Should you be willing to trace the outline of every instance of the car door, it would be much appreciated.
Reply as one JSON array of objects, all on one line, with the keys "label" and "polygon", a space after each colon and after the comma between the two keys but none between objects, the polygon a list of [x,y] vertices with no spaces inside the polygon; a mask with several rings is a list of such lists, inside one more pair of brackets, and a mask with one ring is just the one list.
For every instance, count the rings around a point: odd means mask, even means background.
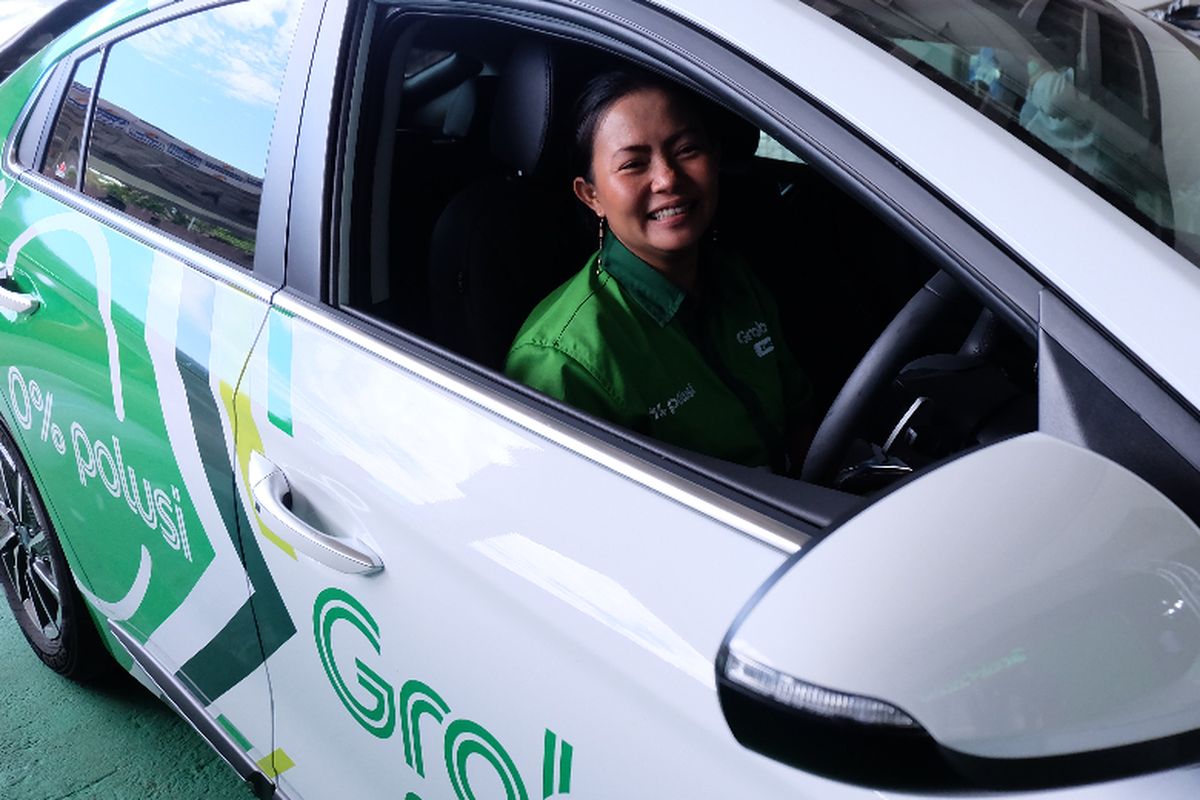
[{"label": "car door", "polygon": [[[4,377],[5,423],[19,439],[84,594],[119,659],[162,692],[211,737],[233,743],[242,761],[270,757],[270,695],[250,596],[271,592],[253,550],[241,548],[231,460],[233,393],[282,268],[272,270],[268,235],[273,188],[264,184],[268,148],[295,16],[288,6],[263,18],[251,4],[200,10],[185,6],[139,18],[78,49],[54,70],[19,137],[11,137],[0,218],[0,248],[5,256]],[[262,52],[254,95],[227,67],[255,52]]]},{"label": "car door", "polygon": [[341,39],[388,8],[327,3],[301,134],[289,237],[289,285],[274,301],[264,334],[256,343],[235,399],[241,491],[274,581],[300,631],[268,660],[275,701],[279,784],[290,796],[510,797],[667,793],[673,796],[780,795],[797,776],[735,746],[720,714],[712,663],[726,626],[752,591],[807,535],[627,454],[598,434],[582,436],[550,415],[523,411],[518,395],[434,355],[426,346],[302,291],[318,275],[326,136]]},{"label": "car door", "polygon": [[[881,793],[784,768],[740,749],[721,717],[711,678],[720,637],[755,590],[814,531],[796,514],[783,514],[624,434],[520,391],[495,373],[430,342],[399,317],[384,320],[375,306],[346,301],[343,282],[363,267],[342,240],[360,203],[374,233],[408,225],[383,213],[365,173],[388,182],[413,130],[398,127],[395,147],[347,158],[373,75],[360,64],[395,13],[390,7],[329,2],[305,106],[289,226],[287,287],[274,300],[264,335],[257,341],[235,399],[240,496],[289,615],[301,629],[269,659],[276,708],[279,785],[294,796],[514,797],[578,795],[873,797]],[[897,210],[917,209],[939,265],[1007,292],[991,309],[1032,340],[1042,287],[952,207],[881,153],[734,52],[702,49],[709,40],[638,5],[608,2],[608,19],[624,19],[621,30],[538,3],[538,15],[492,10],[503,33],[570,30],[583,39],[608,29],[613,51],[630,42],[684,71],[688,46],[693,78],[710,88],[743,87],[737,108],[760,119],[787,113],[789,145],[809,135],[803,155],[852,184],[826,161],[850,166]],[[367,239],[370,251],[390,249],[385,270],[402,270],[411,242]],[[436,16],[480,34],[448,5],[422,3],[421,22]],[[827,580],[853,595],[855,576],[848,570]],[[416,181],[398,191],[423,196],[438,187]],[[419,35],[401,19],[397,43]],[[454,53],[425,49],[426,65]],[[822,608],[800,608],[795,613],[819,617]]]}]

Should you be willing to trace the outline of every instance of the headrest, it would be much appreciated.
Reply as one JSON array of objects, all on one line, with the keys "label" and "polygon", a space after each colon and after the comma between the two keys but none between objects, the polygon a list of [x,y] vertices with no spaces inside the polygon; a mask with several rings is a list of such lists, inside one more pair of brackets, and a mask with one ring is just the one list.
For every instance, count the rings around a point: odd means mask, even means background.
[{"label": "headrest", "polygon": [[491,131],[491,145],[493,154],[511,168],[525,174],[531,174],[539,164],[551,125],[553,97],[553,66],[550,50],[543,42],[526,41],[518,44],[511,53],[501,75],[494,106]]},{"label": "headrest", "polygon": [[469,134],[472,122],[476,119],[476,110],[478,105],[476,85],[475,80],[469,80],[455,90],[444,119],[442,133],[447,137],[457,139],[465,137]]}]

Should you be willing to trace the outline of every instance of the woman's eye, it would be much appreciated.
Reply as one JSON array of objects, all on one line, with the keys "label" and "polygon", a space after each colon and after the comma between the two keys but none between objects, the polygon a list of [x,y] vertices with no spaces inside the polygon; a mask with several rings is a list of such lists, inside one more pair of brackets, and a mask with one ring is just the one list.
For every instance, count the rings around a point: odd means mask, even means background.
[{"label": "woman's eye", "polygon": [[645,162],[639,159],[640,160],[631,160],[623,163],[618,167],[619,171],[632,171],[640,169],[645,166]]}]

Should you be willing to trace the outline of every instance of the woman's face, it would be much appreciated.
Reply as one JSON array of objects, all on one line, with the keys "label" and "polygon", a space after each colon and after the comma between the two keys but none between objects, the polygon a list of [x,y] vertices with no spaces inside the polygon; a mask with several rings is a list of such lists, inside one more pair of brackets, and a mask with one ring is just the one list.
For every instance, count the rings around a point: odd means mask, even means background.
[{"label": "woman's face", "polygon": [[695,115],[666,92],[658,89],[643,89],[624,96],[613,103],[597,124],[592,149],[593,182],[577,177],[573,186],[578,197],[607,222],[612,231],[629,250],[652,266],[668,272],[680,264],[694,263],[698,245],[717,208],[718,163],[711,143]]}]

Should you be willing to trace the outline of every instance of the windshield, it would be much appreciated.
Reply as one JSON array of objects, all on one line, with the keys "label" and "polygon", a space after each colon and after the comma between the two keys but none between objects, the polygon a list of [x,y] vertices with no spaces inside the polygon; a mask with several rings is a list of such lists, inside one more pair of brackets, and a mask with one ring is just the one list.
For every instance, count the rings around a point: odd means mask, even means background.
[{"label": "windshield", "polygon": [[1181,34],[1119,4],[1096,0],[805,0],[809,5],[871,41],[940,84],[1039,151],[1195,263],[1200,264],[1200,157],[1196,157],[1200,124],[1200,106],[1194,99],[1200,80],[1200,48]]}]

